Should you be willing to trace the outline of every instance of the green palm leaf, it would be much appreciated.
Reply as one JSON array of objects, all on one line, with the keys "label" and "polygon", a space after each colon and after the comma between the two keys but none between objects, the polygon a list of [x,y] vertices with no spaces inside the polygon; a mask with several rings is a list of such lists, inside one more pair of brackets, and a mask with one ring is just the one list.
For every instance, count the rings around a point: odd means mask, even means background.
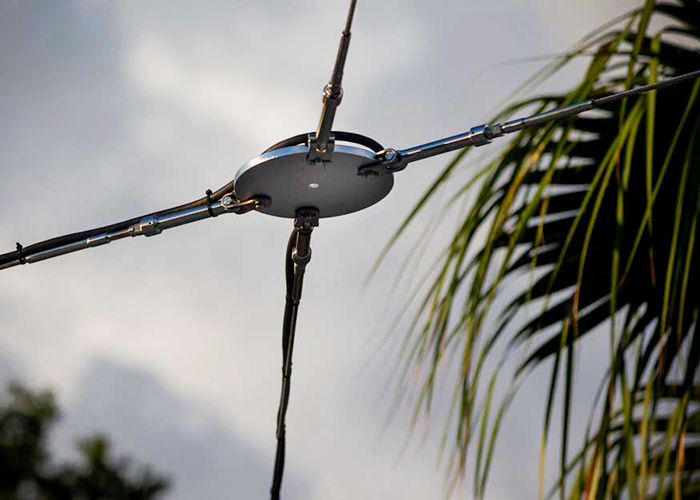
[{"label": "green palm leaf", "polygon": [[[522,131],[479,175],[479,181],[466,183],[447,203],[447,210],[468,195],[474,200],[460,220],[431,278],[422,285],[423,298],[410,326],[403,358],[407,368],[423,372],[418,407],[429,411],[438,373],[447,367],[448,357],[458,356],[461,367],[455,387],[454,415],[445,433],[446,443],[452,442],[451,481],[465,473],[470,446],[477,433],[474,495],[483,498],[500,421],[513,395],[512,390],[496,410],[492,392],[501,364],[492,373],[488,391],[482,397],[480,380],[490,359],[503,353],[495,346],[506,343],[506,356],[526,350],[514,373],[513,389],[540,364],[553,361],[552,378],[544,414],[543,453],[547,444],[558,378],[564,377],[559,494],[563,497],[637,498],[698,495],[700,468],[697,403],[700,338],[695,334],[700,303],[700,249],[695,241],[700,205],[700,81],[605,106],[601,111]],[[578,54],[596,47],[595,56],[579,86],[567,94],[544,96],[512,105],[499,119],[527,109],[544,110],[639,85],[700,68],[700,0],[665,3],[650,0],[604,32],[594,33],[558,62],[541,73],[547,75]],[[574,353],[582,338],[606,333],[599,325],[608,325],[610,366],[603,380],[603,411],[590,424],[591,434],[573,462],[569,461],[569,421]],[[466,150],[444,170],[390,241],[390,248],[441,188],[451,182],[470,157]],[[506,284],[511,298],[503,305]],[[495,315],[500,319],[494,327],[488,320]],[[656,33],[650,26],[666,26]],[[677,394],[667,398],[670,386]]]}]

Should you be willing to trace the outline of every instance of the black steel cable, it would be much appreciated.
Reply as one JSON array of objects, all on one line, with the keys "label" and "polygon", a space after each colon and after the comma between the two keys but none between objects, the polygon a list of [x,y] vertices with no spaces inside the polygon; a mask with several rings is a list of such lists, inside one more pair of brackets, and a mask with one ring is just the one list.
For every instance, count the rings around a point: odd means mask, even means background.
[{"label": "black steel cable", "polygon": [[296,249],[298,234],[298,230],[294,229],[289,238],[285,258],[286,293],[282,340],[282,354],[283,358],[282,375],[283,373],[280,401],[277,417],[277,427],[276,432],[277,444],[272,485],[270,492],[272,500],[279,500],[284,467],[286,438],[286,429],[285,420],[291,386],[291,364],[293,349],[296,319],[296,312],[299,302],[294,297],[295,265],[293,259],[293,255]]},{"label": "black steel cable", "polygon": [[673,77],[657,82],[618,93],[593,100],[596,107],[600,107],[612,102],[628,97],[634,96],[654,90],[657,90],[686,81],[693,79],[700,78],[700,69],[692,72]]},{"label": "black steel cable", "polygon": [[323,107],[316,133],[317,144],[319,151],[325,151],[330,137],[331,131],[337,108],[342,100],[342,80],[350,43],[351,35],[350,31],[356,6],[356,0],[351,1],[345,28],[342,33],[335,63],[332,75],[328,85],[324,88]]},{"label": "black steel cable", "polygon": [[351,3],[346,21],[346,24],[345,29],[343,33],[345,35],[349,35],[352,23],[354,17],[354,13],[356,8],[356,0],[352,0]]},{"label": "black steel cable", "polygon": [[155,216],[160,217],[176,212],[197,207],[206,206],[210,200],[213,202],[218,201],[226,194],[233,191],[233,181],[218,189],[208,197],[204,197],[189,203],[130,219],[110,225],[57,237],[30,245],[23,247],[21,252],[17,250],[0,255],[0,265],[7,264],[43,251],[72,243],[105,233],[125,230],[145,217]]},{"label": "black steel cable", "polygon": [[294,229],[288,242],[285,260],[286,294],[282,341],[283,352],[282,385],[279,408],[277,416],[277,445],[272,485],[270,492],[272,500],[279,500],[284,468],[286,441],[286,427],[285,420],[289,401],[291,386],[292,361],[298,308],[301,298],[305,269],[311,258],[310,240],[313,227],[318,226],[318,210],[313,208],[298,210]]},{"label": "black steel cable", "polygon": [[353,21],[356,4],[356,0],[351,0],[349,11],[347,16],[345,29],[343,30],[334,68],[330,81],[331,89],[331,96],[335,98],[339,97],[342,92],[341,85],[344,72],[344,68],[346,61],[349,48],[349,43],[351,35],[351,26]]},{"label": "black steel cable", "polygon": [[535,115],[529,117],[512,120],[501,125],[501,129],[502,135],[517,132],[528,127],[536,126],[594,109],[603,107],[611,103],[627,98],[643,94],[650,91],[662,89],[669,86],[700,77],[700,69],[689,73],[670,78],[654,83],[609,95],[599,98],[594,98],[584,101],[559,108],[554,109]]}]

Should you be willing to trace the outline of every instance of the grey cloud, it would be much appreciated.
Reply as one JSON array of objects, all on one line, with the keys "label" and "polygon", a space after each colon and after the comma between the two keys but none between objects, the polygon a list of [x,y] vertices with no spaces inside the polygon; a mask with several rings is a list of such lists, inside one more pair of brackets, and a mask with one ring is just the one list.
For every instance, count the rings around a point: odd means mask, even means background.
[{"label": "grey cloud", "polygon": [[[128,454],[136,459],[172,476],[174,486],[167,497],[173,500],[200,498],[234,498],[243,500],[264,497],[269,487],[272,474],[272,459],[270,450],[260,451],[246,436],[236,433],[234,424],[222,422],[211,409],[195,401],[182,398],[167,388],[152,372],[124,365],[107,358],[97,357],[89,361],[77,384],[75,395],[64,403],[63,418],[57,442],[65,455],[73,437],[95,432],[104,432],[112,439],[118,453]],[[288,464],[285,476],[285,498],[304,499],[309,497],[306,481],[295,473],[293,465]],[[274,443],[271,435],[270,449]]]},{"label": "grey cloud", "polygon": [[23,371],[20,365],[16,359],[12,359],[10,351],[4,344],[0,343],[0,394],[4,392],[6,385],[10,382],[18,380],[22,377]]},{"label": "grey cloud", "polygon": [[[60,205],[71,214],[70,218],[57,217],[52,222],[56,230],[73,231],[77,224],[95,224],[102,210],[119,213],[117,205],[135,202],[134,190],[120,190],[118,185],[112,184],[109,197],[97,197],[99,190],[114,172],[114,165],[127,160],[119,153],[125,150],[126,132],[125,111],[135,106],[134,97],[121,75],[119,60],[122,47],[111,13],[85,9],[72,2],[11,2],[0,18],[0,64],[3,68],[0,89],[0,146],[2,153],[0,164],[4,195],[0,200],[0,208],[6,213],[10,203],[25,215],[21,224],[11,219],[2,226],[17,228],[12,232],[25,241],[46,237],[38,226],[48,206]],[[82,211],[86,200],[101,200],[88,211]]]}]

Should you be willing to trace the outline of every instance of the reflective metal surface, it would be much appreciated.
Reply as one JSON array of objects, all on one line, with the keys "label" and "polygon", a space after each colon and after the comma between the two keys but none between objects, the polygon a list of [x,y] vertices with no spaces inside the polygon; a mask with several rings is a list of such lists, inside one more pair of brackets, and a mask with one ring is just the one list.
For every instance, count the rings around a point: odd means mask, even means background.
[{"label": "reflective metal surface", "polygon": [[[144,217],[137,223],[124,230],[96,235],[68,244],[57,246],[49,249],[24,256],[24,263],[30,264],[85,249],[104,245],[122,238],[140,236],[155,236],[167,229],[227,213],[233,213],[242,214],[269,205],[269,200],[264,199],[253,199],[238,203],[231,195],[226,195],[219,201],[213,203],[209,206],[201,206],[187,209],[161,216],[151,215]],[[19,259],[0,266],[1,270],[24,264]]]},{"label": "reflective metal surface", "polygon": [[406,163],[419,160],[462,148],[466,145],[474,145],[479,146],[487,144],[491,142],[485,135],[486,126],[482,125],[473,128],[465,133],[457,135],[408,149],[398,151],[398,154]]},{"label": "reflective metal surface", "polygon": [[297,209],[305,207],[315,207],[319,209],[321,218],[332,217],[359,211],[376,203],[385,197],[393,188],[393,177],[389,175],[380,177],[361,177],[356,174],[359,168],[376,162],[374,153],[365,149],[344,145],[336,145],[331,162],[313,163],[306,161],[307,146],[302,145],[282,148],[267,153],[255,158],[243,166],[236,175],[234,183],[235,194],[240,201],[259,196],[270,197],[271,202],[270,206],[259,210],[263,213],[281,217],[294,218]]}]

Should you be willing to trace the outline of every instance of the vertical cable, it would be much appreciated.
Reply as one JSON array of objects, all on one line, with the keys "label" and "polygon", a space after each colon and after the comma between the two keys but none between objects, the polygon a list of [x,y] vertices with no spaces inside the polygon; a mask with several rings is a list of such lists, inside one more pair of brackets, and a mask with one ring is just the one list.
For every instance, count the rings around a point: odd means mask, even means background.
[{"label": "vertical cable", "polygon": [[336,109],[340,104],[342,97],[342,81],[345,64],[349,48],[351,33],[351,27],[356,6],[356,0],[351,1],[345,28],[342,33],[336,60],[331,78],[329,82],[324,89],[323,100],[323,107],[316,134],[317,147],[319,152],[325,152],[330,138],[332,125],[335,117]]},{"label": "vertical cable", "polygon": [[295,220],[295,228],[290,236],[287,247],[285,259],[286,294],[283,324],[282,346],[283,356],[281,397],[277,417],[277,428],[276,433],[277,445],[272,485],[270,492],[272,500],[279,500],[285,461],[286,435],[286,426],[285,422],[291,388],[292,361],[296,326],[298,314],[298,308],[301,297],[305,268],[311,258],[310,239],[313,226],[317,225],[318,219],[316,210],[310,220],[304,216],[298,216]]},{"label": "vertical cable", "polygon": [[288,242],[285,258],[286,296],[283,324],[282,349],[283,364],[282,369],[282,387],[277,419],[277,425],[276,434],[277,444],[272,485],[270,492],[272,500],[279,500],[284,467],[286,438],[285,420],[291,386],[291,356],[293,352],[294,329],[292,325],[296,323],[295,305],[293,298],[294,276],[294,263],[292,257],[296,247],[297,230],[293,229]]}]

